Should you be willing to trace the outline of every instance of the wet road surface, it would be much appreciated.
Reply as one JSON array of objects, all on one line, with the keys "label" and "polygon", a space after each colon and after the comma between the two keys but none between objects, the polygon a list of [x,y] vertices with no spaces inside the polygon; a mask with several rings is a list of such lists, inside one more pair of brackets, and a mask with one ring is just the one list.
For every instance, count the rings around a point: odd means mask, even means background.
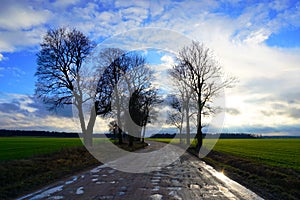
[{"label": "wet road surface", "polygon": [[[91,199],[95,200],[108,199],[147,199],[151,200],[170,199],[257,199],[262,199],[254,193],[222,174],[216,171],[211,167],[195,157],[185,152],[181,157],[171,164],[165,167],[156,167],[154,171],[146,173],[127,173],[111,168],[107,164],[101,165],[91,170],[82,173],[65,180],[44,188],[38,191],[19,198],[21,199],[76,199]],[[148,142],[151,144],[146,148],[138,151],[143,153],[160,149],[165,144],[154,142]]]}]

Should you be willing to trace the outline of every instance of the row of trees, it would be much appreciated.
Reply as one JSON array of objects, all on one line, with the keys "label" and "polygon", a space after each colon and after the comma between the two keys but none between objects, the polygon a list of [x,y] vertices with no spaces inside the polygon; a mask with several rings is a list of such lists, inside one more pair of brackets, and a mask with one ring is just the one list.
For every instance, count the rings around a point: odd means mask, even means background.
[{"label": "row of trees", "polygon": [[[41,45],[41,49],[37,56],[37,71],[36,94],[52,109],[68,104],[73,104],[76,108],[84,138],[84,142],[88,146],[92,145],[92,135],[97,115],[114,119],[109,125],[113,133],[118,136],[119,144],[123,142],[122,133],[126,131],[129,135],[129,146],[133,143],[134,137],[144,138],[147,123],[155,119],[155,110],[153,106],[163,101],[158,97],[158,91],[151,83],[153,79],[153,71],[148,67],[145,57],[133,52],[126,52],[120,49],[112,48],[103,49],[95,55],[91,53],[95,49],[95,45],[87,36],[75,29],[58,28],[47,32]],[[172,109],[169,113],[169,122],[176,126],[181,132],[185,121],[189,145],[190,119],[196,119],[198,152],[202,145],[202,139],[203,117],[216,113],[216,108],[212,106],[213,97],[217,96],[224,87],[230,87],[235,79],[230,79],[220,82],[221,69],[214,61],[210,55],[210,51],[199,43],[193,42],[192,44],[183,48],[179,53],[175,64],[169,73],[177,89],[176,93],[171,96],[171,105]],[[89,58],[93,55],[93,67],[84,64]],[[88,103],[89,107],[84,106]]]},{"label": "row of trees", "polygon": [[213,59],[211,51],[202,44],[194,41],[190,45],[182,48],[178,54],[176,63],[170,71],[170,74],[177,89],[177,94],[172,96],[171,104],[174,110],[169,113],[169,118],[174,125],[180,130],[180,134],[182,133],[183,125],[185,120],[185,125],[187,137],[187,145],[190,145],[190,125],[191,121],[195,122],[197,131],[196,132],[197,145],[196,149],[199,153],[203,140],[203,134],[202,129],[207,125],[204,119],[214,115],[222,109],[214,104],[215,98],[222,94],[223,89],[232,87],[236,81],[236,77],[228,77],[225,79],[220,65]]},{"label": "row of trees", "polygon": [[[151,84],[153,77],[153,71],[147,66],[145,57],[133,52],[129,52],[116,48],[108,48],[101,50],[98,54],[91,58],[95,45],[87,36],[75,29],[69,30],[65,28],[61,28],[54,30],[49,30],[45,36],[40,51],[37,56],[37,62],[38,66],[36,74],[38,78],[36,84],[36,94],[40,98],[49,106],[49,109],[54,109],[67,104],[73,104],[76,108],[84,138],[85,145],[92,146],[92,135],[97,116],[101,116],[115,119],[109,125],[118,136],[119,144],[123,143],[122,133],[126,132],[130,133],[129,138],[129,145],[133,144],[134,137],[141,137],[141,128],[143,128],[143,139],[145,135],[145,130],[147,123],[150,119],[150,110],[153,104],[158,102],[157,90]],[[83,63],[92,62],[92,67]]]}]

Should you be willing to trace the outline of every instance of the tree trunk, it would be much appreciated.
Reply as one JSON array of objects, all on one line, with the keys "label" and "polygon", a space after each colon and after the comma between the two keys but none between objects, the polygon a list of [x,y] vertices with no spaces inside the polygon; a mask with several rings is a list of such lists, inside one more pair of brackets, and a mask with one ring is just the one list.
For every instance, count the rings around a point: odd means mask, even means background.
[{"label": "tree trunk", "polygon": [[189,113],[188,102],[187,102],[185,110],[186,110],[186,127],[187,141],[187,145],[190,146],[190,122]]},{"label": "tree trunk", "polygon": [[118,128],[118,142],[119,144],[123,144],[122,130],[119,126]]},{"label": "tree trunk", "polygon": [[203,137],[201,123],[200,125],[198,124],[196,137],[197,139],[197,141],[196,152],[199,153],[201,148],[203,144]]},{"label": "tree trunk", "polygon": [[198,112],[197,128],[197,132],[196,136],[197,140],[196,152],[199,153],[201,148],[203,144],[203,140],[202,127],[202,123],[201,119],[202,121],[201,114],[201,109],[199,109]]},{"label": "tree trunk", "polygon": [[143,128],[142,142],[143,144],[144,142],[146,130],[146,124]]},{"label": "tree trunk", "polygon": [[78,102],[78,106],[77,107],[78,111],[78,115],[80,122],[82,132],[83,136],[84,145],[89,146],[91,146],[90,139],[89,139],[87,130],[85,125],[85,121],[82,107],[82,103],[80,102]]},{"label": "tree trunk", "polygon": [[93,130],[95,123],[97,115],[96,116],[96,111],[95,104],[91,109],[90,117],[87,128],[86,133],[86,138],[85,145],[87,145],[91,147],[93,144]]},{"label": "tree trunk", "polygon": [[179,129],[180,139],[180,144],[183,144],[182,131],[184,116],[184,114],[182,110],[181,120]]},{"label": "tree trunk", "polygon": [[121,109],[119,96],[117,87],[115,87],[116,102],[117,110],[117,120],[118,132],[118,136],[119,144],[123,144],[122,130],[121,127],[122,126],[121,121]]},{"label": "tree trunk", "polygon": [[95,104],[91,109],[91,111],[89,121],[87,126],[86,128],[85,122],[83,110],[83,106],[81,102],[78,102],[78,106],[77,107],[78,111],[78,115],[80,122],[82,132],[83,136],[84,144],[85,146],[90,147],[93,145],[93,137],[92,139],[94,125],[96,120],[96,116]]},{"label": "tree trunk", "polygon": [[84,145],[87,147],[92,147],[93,144],[92,133],[87,131],[84,133],[84,138],[83,136],[84,140]]},{"label": "tree trunk", "polygon": [[133,142],[134,138],[132,135],[129,135],[129,142],[128,146],[131,147],[133,146]]}]

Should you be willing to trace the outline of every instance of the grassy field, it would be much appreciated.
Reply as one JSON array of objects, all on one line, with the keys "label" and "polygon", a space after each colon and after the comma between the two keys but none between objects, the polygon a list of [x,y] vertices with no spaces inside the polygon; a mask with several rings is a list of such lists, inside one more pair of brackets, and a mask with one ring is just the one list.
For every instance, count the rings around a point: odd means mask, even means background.
[{"label": "grassy field", "polygon": [[[219,152],[236,156],[244,158],[247,158],[260,163],[272,166],[275,166],[287,168],[292,168],[298,170],[300,173],[300,139],[219,139],[213,148],[213,150]],[[162,138],[153,139],[152,140],[169,143],[172,139]],[[211,147],[211,143],[213,142],[209,139],[203,141],[206,147]],[[178,145],[179,139],[175,139],[171,142]]]},{"label": "grassy field", "polygon": [[19,159],[24,159],[39,155],[44,154],[52,153],[60,150],[64,148],[75,147],[82,146],[82,141],[78,138],[49,138],[27,137],[0,137],[0,161],[5,161]]},{"label": "grassy field", "polygon": [[300,139],[220,139],[214,147],[213,149],[219,152],[250,159],[255,161],[261,163],[272,166],[276,166],[286,168],[292,168],[298,170],[300,173]]}]

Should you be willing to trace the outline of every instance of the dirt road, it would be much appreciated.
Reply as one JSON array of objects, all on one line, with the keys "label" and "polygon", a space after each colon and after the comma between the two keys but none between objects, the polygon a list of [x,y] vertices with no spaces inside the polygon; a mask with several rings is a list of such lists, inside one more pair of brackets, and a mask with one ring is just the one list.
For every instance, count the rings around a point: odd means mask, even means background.
[{"label": "dirt road", "polygon": [[[165,167],[156,167],[154,171],[146,173],[128,173],[116,170],[106,165],[99,166],[93,169],[69,178],[68,180],[60,181],[55,184],[42,189],[34,193],[25,196],[19,199],[95,199],[128,199],[132,200],[137,199],[151,199],[155,200],[164,199],[262,199],[254,193],[228,178],[203,162],[187,153],[184,153],[181,157],[171,164]],[[150,142],[150,146],[137,152],[142,153],[156,150],[163,147],[164,143]]]}]

